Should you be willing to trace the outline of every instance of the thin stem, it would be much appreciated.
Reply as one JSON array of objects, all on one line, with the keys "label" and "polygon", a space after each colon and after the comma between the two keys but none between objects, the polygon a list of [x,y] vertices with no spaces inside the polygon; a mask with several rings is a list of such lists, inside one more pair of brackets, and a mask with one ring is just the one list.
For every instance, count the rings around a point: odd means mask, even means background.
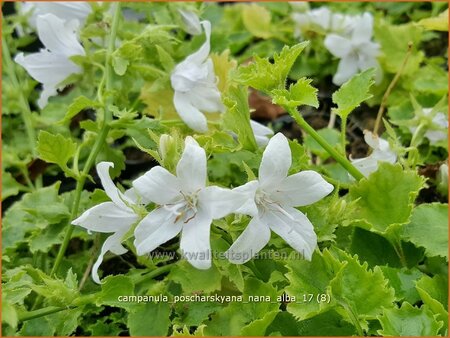
[{"label": "thin stem", "polygon": [[75,307],[62,307],[51,306],[47,307],[32,311],[24,313],[23,315],[19,316],[19,321],[21,322],[33,319],[38,318],[51,314],[70,309]]},{"label": "thin stem", "polygon": [[[85,181],[93,165],[98,154],[103,146],[108,134],[110,128],[109,123],[112,119],[112,114],[107,105],[104,108],[104,118],[100,133],[86,162],[76,185],[75,194],[71,213],[64,239],[59,251],[52,269],[50,275],[52,275],[56,273],[61,263],[68,246],[74,228],[71,224],[71,221],[77,217],[81,195]],[[112,83],[111,54],[113,53],[115,45],[120,12],[120,2],[116,2],[115,5],[116,6],[113,20],[112,28],[107,53],[105,70],[104,74],[105,78],[105,88],[108,94],[112,89]]]},{"label": "thin stem", "polygon": [[15,70],[15,65],[12,60],[8,45],[6,41],[5,37],[3,37],[2,42],[2,53],[3,59],[5,63],[5,70],[12,83],[16,90],[19,94],[19,101],[22,107],[21,112],[22,117],[25,127],[29,143],[29,146],[33,156],[35,158],[37,157],[36,144],[36,140],[37,140],[34,128],[33,129],[31,111],[29,104],[22,91],[22,87],[17,77]]},{"label": "thin stem", "polygon": [[344,156],[346,153],[346,131],[347,123],[347,119],[346,117],[341,119],[341,145],[343,152]]},{"label": "thin stem", "polygon": [[288,109],[288,111],[301,128],[302,128],[310,135],[340,164],[357,180],[364,178],[363,174],[351,164],[349,160],[348,160],[340,154],[320,135],[307,123],[295,108],[293,109]]},{"label": "thin stem", "polygon": [[364,336],[364,332],[361,326],[357,317],[349,306],[345,303],[341,303],[341,304],[346,311],[349,316],[349,317],[356,329],[359,337],[363,337]]},{"label": "thin stem", "polygon": [[165,273],[170,271],[172,267],[173,264],[169,264],[164,266],[156,268],[156,269],[149,272],[140,276],[139,276],[134,280],[135,284],[138,284],[143,282],[149,279],[152,279]]},{"label": "thin stem", "polygon": [[406,65],[412,50],[413,43],[410,41],[408,44],[408,48],[404,59],[402,64],[400,68],[392,80],[382,98],[382,99],[377,115],[376,121],[374,126],[373,133],[378,136],[378,131],[381,124],[382,117],[384,112],[387,101],[388,98],[390,94],[401,75]]}]

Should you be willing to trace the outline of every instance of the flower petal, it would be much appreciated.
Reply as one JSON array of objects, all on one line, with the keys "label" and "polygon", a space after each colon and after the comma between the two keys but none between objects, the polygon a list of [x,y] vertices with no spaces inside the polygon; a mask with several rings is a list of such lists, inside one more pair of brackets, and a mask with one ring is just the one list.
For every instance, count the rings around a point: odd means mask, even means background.
[{"label": "flower petal", "polygon": [[114,168],[114,163],[110,162],[99,162],[96,167],[98,175],[100,179],[105,192],[110,199],[118,206],[126,210],[132,210],[125,203],[133,204],[133,201],[128,198],[117,188],[110,177],[109,170],[111,167]]},{"label": "flower petal", "polygon": [[50,13],[53,14],[59,18],[67,21],[71,20],[76,19],[83,25],[86,18],[92,11],[91,5],[86,2],[60,2],[40,2],[36,3],[37,13],[42,14]]},{"label": "flower petal", "polygon": [[238,214],[243,214],[251,216],[255,216],[259,213],[255,201],[255,197],[256,191],[259,187],[259,183],[256,179],[245,184],[232,190],[237,192],[242,193],[246,196],[245,201],[240,207],[234,212]]},{"label": "flower petal", "polygon": [[191,103],[190,98],[190,93],[184,93],[177,91],[175,91],[173,100],[175,108],[177,112],[181,118],[189,127],[195,131],[203,133],[208,130],[206,118],[202,112]]},{"label": "flower petal", "polygon": [[210,186],[201,190],[198,197],[201,209],[208,213],[212,219],[218,219],[224,217],[229,214],[234,212],[242,206],[248,199],[247,194],[238,192],[239,191],[226,189],[214,186]]},{"label": "flower petal", "polygon": [[37,29],[39,38],[46,48],[53,53],[60,54],[69,57],[75,55],[85,55],[85,51],[77,39],[76,29],[74,29],[74,22],[67,21],[63,20],[52,14],[45,14],[37,16]]},{"label": "flower petal", "polygon": [[352,46],[351,41],[348,39],[339,35],[335,34],[330,34],[328,35],[327,35],[324,41],[324,45],[335,57],[342,58],[346,56],[351,52]]},{"label": "flower petal", "polygon": [[132,185],[143,199],[143,203],[147,204],[151,202],[162,205],[174,202],[178,196],[180,198],[181,185],[179,179],[164,168],[160,166],[157,166],[152,168],[143,175],[133,181]]},{"label": "flower petal", "polygon": [[283,204],[290,206],[305,206],[314,203],[323,198],[333,191],[334,187],[322,178],[322,176],[316,172],[307,170],[308,171],[303,171],[285,178],[270,197]]},{"label": "flower petal", "polygon": [[197,17],[197,14],[190,10],[178,9],[178,11],[180,14],[182,18],[184,25],[184,30],[188,33],[192,35],[198,35],[202,33],[202,30],[198,15]]},{"label": "flower petal", "polygon": [[286,177],[291,164],[291,152],[287,138],[282,133],[278,133],[271,138],[263,154],[259,170],[259,179],[261,188],[265,189],[271,187],[275,187]]},{"label": "flower petal", "polygon": [[200,189],[205,188],[207,176],[206,155],[205,150],[198,145],[194,138],[188,136],[185,140],[185,148],[176,168],[177,176],[180,181],[183,192],[193,193]]},{"label": "flower petal", "polygon": [[317,243],[317,238],[313,226],[307,217],[302,213],[296,209],[292,208],[284,208],[285,213],[277,212],[268,212],[261,218],[261,222],[268,224],[270,228],[287,242],[292,248],[301,253],[307,260],[311,260],[312,255]]},{"label": "flower petal", "polygon": [[256,142],[259,147],[262,147],[268,144],[269,140],[269,136],[271,136],[275,133],[271,129],[255,121],[251,120],[250,119],[250,124],[255,137]]},{"label": "flower petal", "polygon": [[115,232],[124,229],[128,229],[132,224],[138,220],[138,216],[131,211],[120,208],[113,202],[104,202],[93,207],[87,210],[79,217],[71,222],[72,224],[80,226],[91,231],[104,233]]},{"label": "flower petal", "polygon": [[366,177],[368,177],[371,173],[376,171],[378,168],[378,161],[369,155],[368,157],[357,159],[351,160],[352,164]]},{"label": "flower petal", "polygon": [[337,71],[333,78],[333,83],[337,85],[341,85],[348,80],[354,75],[358,72],[358,61],[357,56],[353,54],[349,54],[349,55],[341,59],[338,65]]},{"label": "flower petal", "polygon": [[352,40],[356,43],[360,43],[370,41],[372,37],[373,29],[373,18],[371,14],[367,12],[362,15],[356,18],[355,23],[355,24],[352,35]]},{"label": "flower petal", "polygon": [[103,244],[100,254],[92,268],[92,277],[95,283],[100,284],[100,279],[98,273],[98,269],[101,264],[103,260],[104,255],[109,251],[110,251],[117,255],[121,255],[129,251],[121,245],[122,238],[127,231],[120,231],[108,237]]},{"label": "flower petal", "polygon": [[182,254],[190,264],[199,269],[209,269],[211,265],[210,233],[210,229],[212,220],[207,213],[200,210],[193,219],[189,220],[188,223],[184,224],[181,236],[180,246]]},{"label": "flower petal", "polygon": [[173,213],[163,208],[158,208],[151,212],[139,223],[134,232],[135,238],[134,244],[138,255],[143,255],[152,251],[162,244],[168,241],[177,235],[182,230],[182,222],[176,222],[176,215]]},{"label": "flower petal", "polygon": [[192,54],[187,57],[183,62],[192,62],[198,64],[203,63],[209,55],[210,51],[210,45],[211,27],[211,23],[206,20],[201,22],[201,24],[203,27],[205,31],[206,40],[199,50]]},{"label": "flower petal", "polygon": [[262,223],[258,217],[254,217],[243,232],[225,253],[225,254],[229,261],[235,264],[242,264],[247,262],[265,246],[270,241],[270,229],[267,224]]}]

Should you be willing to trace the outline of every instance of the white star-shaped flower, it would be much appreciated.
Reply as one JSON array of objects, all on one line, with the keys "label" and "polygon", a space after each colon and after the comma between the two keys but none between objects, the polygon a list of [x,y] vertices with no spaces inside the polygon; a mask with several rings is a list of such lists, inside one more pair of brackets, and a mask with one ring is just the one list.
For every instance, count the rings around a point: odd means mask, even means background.
[{"label": "white star-shaped flower", "polygon": [[[424,136],[429,139],[430,143],[435,143],[447,139],[448,119],[447,115],[441,112],[437,112],[430,120],[428,124],[428,129],[425,133]],[[422,108],[423,116],[430,119],[430,116],[433,110],[432,108]],[[409,127],[410,132],[414,134],[418,127],[416,126]],[[418,124],[421,122],[418,118]]]},{"label": "white star-shaped flower", "polygon": [[25,56],[22,52],[15,57],[15,61],[27,70],[31,77],[43,84],[43,90],[38,101],[39,108],[43,108],[46,105],[50,96],[56,95],[60,84],[70,75],[76,73],[81,73],[82,69],[69,59],[75,55],[85,55],[85,52],[78,40],[76,32],[79,24],[77,20],[65,21],[51,14],[37,16],[37,29],[38,35],[45,48],[36,53]]},{"label": "white star-shaped flower", "polygon": [[245,202],[246,195],[231,190],[212,186],[206,186],[207,174],[206,156],[205,152],[192,137],[187,137],[185,141],[185,148],[176,168],[176,176],[160,166],[155,167],[133,182],[134,187],[144,198],[157,204],[157,208],[148,214],[138,225],[135,230],[135,246],[139,256],[151,252],[159,246],[181,233],[180,249],[183,255],[193,266],[199,269],[208,269],[211,265],[210,238],[210,228],[213,219],[219,219],[236,210]]},{"label": "white star-shaped flower", "polygon": [[217,87],[217,82],[212,59],[208,57],[210,52],[210,45],[211,25],[209,21],[202,21],[201,24],[205,30],[206,40],[199,50],[189,56],[183,61],[177,65],[171,75],[171,84],[174,91],[174,95],[173,102],[176,110],[184,122],[192,129],[199,132],[206,132],[208,129],[207,124],[207,120],[203,112],[210,113],[224,112],[225,108],[221,101],[221,94]]},{"label": "white star-shaped flower", "polygon": [[129,231],[132,225],[138,221],[139,217],[133,208],[139,208],[138,200],[133,188],[123,193],[115,186],[109,175],[109,168],[114,167],[114,164],[110,162],[100,162],[97,166],[97,172],[106,193],[111,200],[110,202],[105,202],[95,206],[87,210],[79,217],[72,222],[72,224],[80,226],[90,231],[104,233],[114,233],[110,236],[104,242],[99,256],[92,269],[92,278],[97,283],[101,283],[98,274],[98,269],[106,252],[110,251],[117,255],[123,254],[128,251],[121,244],[123,236]]},{"label": "white star-shaped flower", "polygon": [[364,139],[367,144],[373,149],[372,153],[368,156],[364,158],[356,159],[351,159],[352,164],[366,177],[367,177],[378,169],[378,162],[387,162],[393,164],[396,162],[397,157],[395,153],[390,149],[389,142],[375,135],[369,131],[365,130],[364,133]]},{"label": "white star-shaped flower", "polygon": [[326,196],[333,190],[333,186],[327,182],[317,173],[313,171],[304,171],[287,177],[291,162],[291,153],[288,141],[280,132],[271,138],[264,152],[259,170],[259,178],[233,190],[246,194],[248,198],[247,202],[235,212],[254,216],[244,231],[232,245],[226,253],[229,260],[234,263],[241,264],[249,260],[267,244],[270,238],[270,229],[276,233],[286,241],[289,245],[302,254],[305,258],[310,260],[317,243],[317,238],[313,226],[307,217],[294,207],[312,204]]},{"label": "white star-shaped flower", "polygon": [[[333,78],[333,83],[340,85],[348,80],[359,71],[363,71],[372,67],[379,69],[379,65],[376,59],[379,52],[379,44],[371,41],[373,28],[373,16],[369,13],[365,13],[361,16],[354,18],[354,25],[351,34],[344,36],[332,33],[327,35],[324,42],[327,49],[335,56],[341,59],[339,63],[337,71]],[[380,73],[377,75],[379,80]]]},{"label": "white star-shaped flower", "polygon": [[296,13],[292,14],[292,18],[296,25],[296,35],[299,36],[302,32],[310,30],[322,33],[334,33],[342,35],[348,33],[353,27],[354,20],[349,16],[337,13],[333,13],[326,7],[318,7],[320,8],[313,9],[303,13]]}]

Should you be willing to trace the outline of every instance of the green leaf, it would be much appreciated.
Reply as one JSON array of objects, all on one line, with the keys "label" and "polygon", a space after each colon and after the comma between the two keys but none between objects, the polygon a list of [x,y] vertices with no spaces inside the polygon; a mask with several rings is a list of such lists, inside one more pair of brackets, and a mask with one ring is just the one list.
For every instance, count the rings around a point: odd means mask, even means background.
[{"label": "green leaf", "polygon": [[266,39],[270,38],[272,36],[271,27],[271,13],[265,8],[257,4],[252,4],[250,5],[246,5],[242,10],[242,18],[245,28],[256,37]]},{"label": "green leaf", "polygon": [[276,89],[272,91],[273,97],[273,103],[289,108],[294,108],[301,105],[308,105],[313,107],[318,108],[319,104],[317,96],[317,89],[310,84],[313,80],[305,78],[300,78],[296,83],[290,85],[289,90],[283,89]]},{"label": "green leaf", "polygon": [[448,329],[448,313],[447,309],[448,299],[448,278],[440,275],[437,275],[432,278],[428,276],[424,275],[416,284],[416,288],[422,300],[430,309],[434,314],[438,315],[437,319],[445,324],[443,327],[444,331]]},{"label": "green leaf", "polygon": [[96,303],[98,306],[103,305],[108,305],[118,307],[126,308],[131,307],[128,303],[124,302],[120,302],[118,299],[119,296],[129,296],[134,295],[134,284],[131,278],[126,276],[122,276],[109,276],[103,279],[102,284],[102,288],[101,292],[97,295]]},{"label": "green leaf", "polygon": [[75,116],[83,110],[90,108],[94,108],[93,109],[97,108],[101,106],[99,102],[95,101],[92,100],[84,96],[80,96],[76,98],[75,98],[73,102],[70,105],[67,110],[67,112],[64,117],[60,122],[60,123],[64,123],[68,122]]},{"label": "green leaf", "polygon": [[175,66],[175,63],[172,57],[165,49],[158,45],[156,45],[156,47],[161,64],[163,67],[167,72],[171,72]]},{"label": "green leaf", "polygon": [[113,69],[117,75],[122,76],[126,73],[129,64],[130,64],[129,60],[122,57],[118,55],[113,55],[112,60]]},{"label": "green leaf", "polygon": [[53,163],[58,164],[63,171],[67,174],[70,173],[67,163],[75,154],[77,149],[77,144],[68,137],[66,137],[60,134],[54,135],[45,131],[40,131],[38,138],[37,150],[41,159],[49,163]]},{"label": "green leaf", "polygon": [[223,117],[224,128],[236,134],[244,149],[253,151],[258,149],[253,131],[250,124],[250,110],[248,102],[248,88],[244,86],[233,87],[235,86],[229,88],[228,95],[224,97],[223,102],[228,108]]},{"label": "green leaf", "polygon": [[191,265],[185,260],[180,260],[172,269],[169,275],[169,279],[181,285],[184,293],[192,293],[201,291],[208,293],[221,289],[221,276],[218,270],[214,264],[208,270],[201,270],[197,269]]},{"label": "green leaf", "polygon": [[437,16],[423,19],[418,22],[418,24],[424,27],[425,29],[430,30],[447,31],[449,30],[449,26],[448,9],[447,9],[441,13]]},{"label": "green leaf", "polygon": [[274,53],[274,62],[272,63],[266,58],[261,58],[257,56],[254,56],[254,62],[247,66],[242,66],[238,68],[235,80],[240,83],[250,86],[256,89],[260,90],[269,94],[273,89],[285,89],[286,80],[291,69],[296,59],[308,44],[308,42],[302,42],[291,47],[285,46],[279,54]]},{"label": "green leaf", "polygon": [[[347,310],[345,313],[352,312],[363,325],[367,319],[375,319],[377,315],[381,314],[383,308],[389,308],[393,306],[394,299],[394,290],[388,286],[388,282],[385,278],[380,268],[377,266],[372,270],[368,269],[367,262],[360,264],[356,255],[352,257],[343,251],[339,251],[340,260],[345,260],[346,264],[336,275],[330,283],[332,296],[333,299]],[[360,287],[364,285],[371,285],[371,288]]]},{"label": "green leaf", "polygon": [[335,311],[331,310],[324,313],[318,315],[309,319],[302,321],[298,322],[298,336],[324,336],[322,337],[331,336],[352,336],[356,334],[356,330],[354,326],[344,320],[344,318]]},{"label": "green leaf", "polygon": [[2,174],[2,201],[8,198],[9,197],[17,195],[19,192],[28,190],[26,189],[28,188],[18,183],[9,172],[3,171]]},{"label": "green leaf", "polygon": [[429,204],[422,204],[418,206],[413,210],[410,223],[404,226],[404,237],[409,240],[417,246],[424,247],[427,255],[432,256],[438,256],[445,257],[448,261],[448,204],[433,203]]},{"label": "green leaf", "polygon": [[168,303],[159,302],[159,303],[149,302],[132,306],[127,318],[127,327],[129,328],[131,336],[167,336],[169,327],[171,323],[169,318],[171,310]]},{"label": "green leaf", "polygon": [[308,297],[304,300],[303,295],[313,295],[313,297],[319,294],[326,294],[330,282],[341,267],[340,265],[336,265],[331,261],[325,258],[324,256],[330,257],[328,251],[325,251],[323,255],[316,251],[313,255],[311,261],[301,260],[289,259],[286,266],[289,271],[286,276],[290,283],[285,289],[286,294],[292,297],[296,297],[296,302],[292,302],[287,305],[287,311],[294,315],[297,319],[302,320],[313,317],[320,313],[325,312],[329,307],[328,303],[320,302],[316,302],[315,299],[310,300]]},{"label": "green leaf", "polygon": [[400,308],[394,309],[385,309],[382,316],[378,317],[382,326],[382,330],[377,331],[380,335],[389,336],[437,336],[440,328],[442,327],[442,322],[438,322],[426,305],[422,306],[421,308],[417,308],[406,302],[404,302]]},{"label": "green leaf", "polygon": [[420,300],[419,294],[416,290],[415,284],[424,274],[415,268],[409,270],[405,268],[399,269],[386,266],[381,266],[382,273],[388,281],[389,286],[394,287],[396,299],[400,301],[406,301],[413,304]]},{"label": "green leaf", "polygon": [[18,320],[18,316],[16,308],[14,305],[4,300],[2,300],[2,323],[6,323],[7,324],[13,328],[17,328]]},{"label": "green leaf", "polygon": [[276,310],[268,312],[260,319],[257,319],[253,321],[249,324],[242,328],[240,335],[245,336],[264,336],[266,331],[268,327],[279,312],[279,310]]},{"label": "green leaf", "polygon": [[369,91],[374,82],[375,70],[373,67],[354,76],[340,87],[337,91],[333,93],[332,98],[333,102],[337,105],[337,108],[333,108],[332,111],[345,120],[349,114],[363,102],[372,97]]},{"label": "green leaf", "polygon": [[358,200],[355,204],[356,208],[354,215],[354,224],[378,233],[384,236],[390,229],[395,230],[396,226],[402,225],[408,223],[411,213],[413,207],[413,203],[424,183],[424,179],[415,172],[405,170],[398,164],[380,163],[378,170],[370,175],[367,179],[363,179],[351,187],[349,193],[349,197],[353,200]]}]

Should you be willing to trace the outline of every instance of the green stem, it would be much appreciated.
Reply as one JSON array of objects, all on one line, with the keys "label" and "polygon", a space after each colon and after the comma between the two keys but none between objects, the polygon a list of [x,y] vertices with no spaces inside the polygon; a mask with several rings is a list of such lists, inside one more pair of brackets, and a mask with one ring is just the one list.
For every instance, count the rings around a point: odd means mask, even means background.
[{"label": "green stem", "polygon": [[341,145],[344,156],[346,153],[346,131],[347,123],[347,119],[346,117],[341,119]]},{"label": "green stem", "polygon": [[[78,210],[81,196],[85,181],[93,165],[98,154],[103,146],[108,134],[110,128],[109,123],[112,119],[112,114],[107,105],[104,108],[104,118],[100,133],[86,162],[76,185],[75,194],[71,213],[64,239],[59,251],[52,269],[50,275],[56,274],[66,251],[73,232],[74,228],[71,224],[78,214]],[[111,91],[113,82],[112,80],[111,55],[114,50],[120,12],[120,2],[117,2],[113,20],[111,33],[107,53],[105,70],[104,74],[105,80],[105,88],[108,94]]]},{"label": "green stem", "polygon": [[12,60],[8,45],[6,41],[5,37],[3,37],[2,42],[2,53],[3,59],[5,63],[5,70],[12,83],[16,90],[19,94],[19,101],[22,107],[21,112],[22,117],[25,127],[29,143],[30,148],[34,158],[38,157],[37,156],[36,145],[36,136],[35,131],[32,124],[32,117],[31,110],[29,104],[22,91],[22,87],[17,77],[15,70],[15,65]]},{"label": "green stem", "polygon": [[156,268],[156,269],[149,272],[140,276],[139,276],[134,280],[135,284],[138,284],[143,282],[149,279],[152,279],[171,270],[173,264],[169,264],[164,266]]},{"label": "green stem", "polygon": [[364,336],[364,332],[361,326],[357,317],[352,310],[347,304],[343,303],[341,303],[341,304],[346,311],[349,316],[349,317],[356,329],[359,337],[363,337]]},{"label": "green stem", "polygon": [[410,143],[410,147],[417,147],[419,138],[423,132],[426,126],[424,123],[421,123],[417,128],[412,136],[411,142]]},{"label": "green stem", "polygon": [[302,128],[316,140],[329,154],[357,180],[364,178],[364,175],[349,162],[351,161],[348,160],[337,151],[320,135],[307,123],[295,108],[293,109],[289,109],[287,110],[301,128]]},{"label": "green stem", "polygon": [[73,308],[74,307],[62,307],[51,306],[47,307],[32,311],[24,313],[23,315],[19,316],[19,321],[21,322],[33,319],[38,318],[51,314]]}]

